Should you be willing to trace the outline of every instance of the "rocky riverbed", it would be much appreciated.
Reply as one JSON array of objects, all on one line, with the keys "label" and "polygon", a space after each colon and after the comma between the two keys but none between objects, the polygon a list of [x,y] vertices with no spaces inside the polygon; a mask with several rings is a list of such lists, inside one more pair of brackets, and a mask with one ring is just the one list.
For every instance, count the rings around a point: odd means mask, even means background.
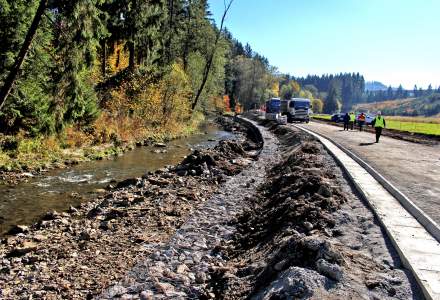
[{"label": "rocky riverbed", "polygon": [[0,247],[0,298],[15,299],[290,299],[420,299],[421,295],[412,278],[402,267],[399,259],[371,212],[352,190],[333,160],[314,139],[287,126],[259,127],[262,135],[224,119],[224,125],[242,137],[233,141],[222,141],[213,149],[195,151],[179,164],[119,183],[115,189],[93,201],[64,213],[51,212],[41,221],[30,228],[17,226],[15,234],[2,240]]},{"label": "rocky riverbed", "polygon": [[245,136],[247,129],[236,124],[231,127],[240,137],[233,141],[220,141],[218,145],[212,149],[195,151],[178,165],[145,174],[142,178],[135,178],[120,182],[114,190],[78,207],[62,213],[50,212],[40,222],[30,227],[18,226],[10,233],[15,233],[1,240],[0,251],[0,298],[9,299],[28,299],[32,298],[53,299],[89,299],[97,296],[112,283],[123,277],[137,262],[137,257],[151,252],[151,245],[160,245],[167,242],[179,227],[230,177],[237,174],[256,157],[259,146]]}]

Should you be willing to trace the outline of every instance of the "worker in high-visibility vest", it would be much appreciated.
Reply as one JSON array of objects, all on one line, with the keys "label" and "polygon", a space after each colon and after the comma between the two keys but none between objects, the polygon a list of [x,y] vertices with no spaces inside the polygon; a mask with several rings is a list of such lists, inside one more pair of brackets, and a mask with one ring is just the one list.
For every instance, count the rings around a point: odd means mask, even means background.
[{"label": "worker in high-visibility vest", "polygon": [[363,131],[362,130],[366,120],[366,117],[364,113],[362,112],[358,117],[358,121],[359,131]]},{"label": "worker in high-visibility vest", "polygon": [[382,116],[380,111],[379,111],[376,116],[373,120],[372,122],[372,126],[375,128],[376,138],[376,143],[378,143],[382,132],[383,128],[385,128],[386,124],[384,117]]},{"label": "worker in high-visibility vest", "polygon": [[356,117],[355,116],[354,112],[351,112],[349,116],[350,118],[350,124],[351,130],[354,130],[354,125]]}]

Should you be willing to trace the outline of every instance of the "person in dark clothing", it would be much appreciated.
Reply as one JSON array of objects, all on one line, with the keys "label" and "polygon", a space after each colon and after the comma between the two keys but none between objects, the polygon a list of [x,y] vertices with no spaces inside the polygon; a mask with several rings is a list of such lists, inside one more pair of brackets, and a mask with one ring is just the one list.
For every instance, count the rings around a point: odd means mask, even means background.
[{"label": "person in dark clothing", "polygon": [[346,113],[343,118],[344,126],[344,131],[347,130],[348,132],[349,128],[350,117],[348,113]]},{"label": "person in dark clothing", "polygon": [[376,137],[376,143],[378,143],[382,132],[383,128],[385,128],[386,124],[385,120],[381,114],[380,110],[374,119],[373,118],[372,125],[375,129]]}]

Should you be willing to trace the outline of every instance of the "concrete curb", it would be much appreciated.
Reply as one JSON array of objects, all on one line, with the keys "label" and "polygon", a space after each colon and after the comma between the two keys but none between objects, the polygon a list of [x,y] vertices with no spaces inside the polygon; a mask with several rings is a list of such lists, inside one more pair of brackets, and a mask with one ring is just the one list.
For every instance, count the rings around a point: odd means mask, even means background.
[{"label": "concrete curb", "polygon": [[[327,138],[327,139],[349,156],[359,164],[383,186],[389,193],[393,195],[410,214],[415,217],[418,222],[438,241],[440,241],[440,226],[431,218],[419,208],[405,195],[366,162],[349,150],[336,142]],[[320,134],[296,125],[294,126],[309,133],[312,133],[324,138],[326,137]]]},{"label": "concrete curb", "polygon": [[[428,217],[424,220],[429,222],[430,218],[422,212],[404,195],[399,191],[368,164],[345,148],[323,136],[300,126],[294,125],[297,128],[316,137],[342,168],[363,198],[367,201],[392,242],[399,255],[405,267],[410,270],[414,276],[426,299],[432,299],[436,300],[440,299],[439,282],[438,274],[435,267],[431,268],[426,266],[430,264],[435,265],[438,263],[432,261],[430,249],[425,253],[415,249],[410,249],[417,244],[410,245],[402,238],[402,234],[395,230],[397,228],[390,228],[386,225],[390,223],[387,214],[380,210],[375,204],[371,202],[368,195],[368,191],[364,190],[342,161],[325,142],[332,144],[343,153],[345,154],[361,167],[370,175],[371,175],[384,190],[400,204],[401,210],[406,211],[415,219],[414,222],[418,223],[421,229],[425,228],[425,241],[429,242],[430,237],[433,242],[428,244],[434,244],[436,250],[432,257],[439,257],[440,253],[438,239],[432,235],[428,228],[413,215],[413,212],[420,212],[423,220],[423,216]],[[438,225],[432,220],[434,227],[428,227],[435,232]],[[405,203],[405,206],[402,202],[402,198]],[[408,205],[412,210],[407,209]]]},{"label": "concrete curb", "polygon": [[254,142],[264,143],[264,139],[261,132],[260,131],[256,125],[251,122],[251,121],[245,118],[240,116],[236,116],[235,119],[250,130],[250,131],[254,136],[255,138]]}]

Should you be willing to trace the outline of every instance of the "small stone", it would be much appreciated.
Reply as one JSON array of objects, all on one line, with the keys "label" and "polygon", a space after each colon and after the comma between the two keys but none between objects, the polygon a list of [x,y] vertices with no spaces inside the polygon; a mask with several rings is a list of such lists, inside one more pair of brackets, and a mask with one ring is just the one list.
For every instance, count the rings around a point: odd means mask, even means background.
[{"label": "small stone", "polygon": [[166,144],[164,143],[156,143],[155,142],[154,147],[162,147],[160,148],[166,147]]},{"label": "small stone", "polygon": [[184,264],[182,264],[178,266],[176,272],[176,273],[181,274],[185,273],[188,269],[188,267]]},{"label": "small stone", "polygon": [[365,284],[366,285],[368,289],[373,289],[379,286],[380,284],[380,282],[378,280],[374,279],[370,279],[366,281]]},{"label": "small stone", "polygon": [[154,293],[151,291],[142,291],[140,294],[140,300],[153,300],[154,298]]},{"label": "small stone", "polygon": [[82,240],[90,240],[91,238],[91,237],[90,233],[86,231],[82,231],[79,236],[79,239]]},{"label": "small stone", "polygon": [[25,233],[29,232],[29,227],[24,225],[14,225],[6,234],[13,235],[21,233]]},{"label": "small stone", "polygon": [[287,261],[286,260],[282,260],[280,261],[274,265],[274,269],[279,272],[280,271],[284,269],[287,263]]},{"label": "small stone", "polygon": [[158,282],[155,284],[155,288],[162,293],[166,295],[170,293],[172,293],[176,290],[174,290],[174,286],[168,283]]},{"label": "small stone", "polygon": [[207,281],[207,277],[206,273],[202,272],[197,272],[195,276],[196,283],[201,284],[205,283]]},{"label": "small stone", "polygon": [[46,240],[47,238],[46,236],[39,234],[37,234],[32,237],[35,241],[40,242]]},{"label": "small stone", "polygon": [[22,245],[13,249],[8,253],[7,257],[16,257],[24,255],[37,249],[37,244],[32,242],[26,241],[22,243]]},{"label": "small stone", "polygon": [[51,212],[46,213],[44,217],[43,216],[43,220],[49,221],[47,220],[53,220],[61,218],[60,214],[58,212],[54,211],[49,211]]},{"label": "small stone", "polygon": [[187,171],[185,170],[179,170],[175,173],[179,176],[186,176],[187,175]]},{"label": "small stone", "polygon": [[303,224],[303,226],[307,229],[305,230],[309,231],[313,230],[314,227],[313,224],[307,221],[306,220]]},{"label": "small stone", "polygon": [[321,185],[317,192],[318,194],[322,195],[322,196],[327,198],[332,196],[332,193],[329,187],[325,185]]},{"label": "small stone", "polygon": [[319,259],[316,264],[318,272],[334,280],[339,281],[341,280],[343,275],[343,271],[341,267],[339,265],[333,264],[330,263],[323,259]]},{"label": "small stone", "polygon": [[70,206],[68,210],[69,213],[76,213],[78,211],[75,207],[71,206]]}]

